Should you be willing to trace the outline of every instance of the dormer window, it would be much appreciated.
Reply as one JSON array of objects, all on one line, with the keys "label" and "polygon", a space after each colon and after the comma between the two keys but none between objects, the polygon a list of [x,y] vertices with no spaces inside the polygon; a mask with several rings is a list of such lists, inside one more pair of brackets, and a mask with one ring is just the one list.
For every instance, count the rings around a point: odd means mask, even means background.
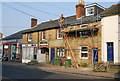
[{"label": "dormer window", "polygon": [[28,41],[32,41],[32,34],[30,32],[28,35]]},{"label": "dormer window", "polygon": [[94,7],[88,7],[90,8],[86,8],[86,16],[89,16],[94,15]]}]

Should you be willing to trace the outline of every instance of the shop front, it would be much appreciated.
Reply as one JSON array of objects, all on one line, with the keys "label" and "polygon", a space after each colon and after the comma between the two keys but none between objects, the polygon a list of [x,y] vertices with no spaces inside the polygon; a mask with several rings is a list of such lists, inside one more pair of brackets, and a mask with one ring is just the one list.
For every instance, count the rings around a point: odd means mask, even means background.
[{"label": "shop front", "polygon": [[37,60],[38,56],[37,55],[37,44],[23,44],[22,47],[22,63],[27,63],[33,60]]},{"label": "shop front", "polygon": [[2,58],[3,56],[3,61],[21,61],[22,51],[21,45],[22,47],[21,43],[21,40],[4,40],[6,41],[2,41],[3,47],[3,51]]}]

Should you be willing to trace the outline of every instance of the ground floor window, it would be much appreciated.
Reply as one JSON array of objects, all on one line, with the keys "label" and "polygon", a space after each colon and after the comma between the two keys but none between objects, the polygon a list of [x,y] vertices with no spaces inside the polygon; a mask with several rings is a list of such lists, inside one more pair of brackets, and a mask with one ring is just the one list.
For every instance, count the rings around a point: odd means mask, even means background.
[{"label": "ground floor window", "polygon": [[83,59],[88,59],[88,46],[81,46],[80,49],[80,58]]},{"label": "ground floor window", "polygon": [[57,54],[57,57],[65,57],[65,49],[63,48],[57,48],[57,52],[56,50]]},{"label": "ground floor window", "polygon": [[22,59],[31,60],[35,59],[34,58],[33,54],[34,56],[34,47],[23,47],[22,50]]}]

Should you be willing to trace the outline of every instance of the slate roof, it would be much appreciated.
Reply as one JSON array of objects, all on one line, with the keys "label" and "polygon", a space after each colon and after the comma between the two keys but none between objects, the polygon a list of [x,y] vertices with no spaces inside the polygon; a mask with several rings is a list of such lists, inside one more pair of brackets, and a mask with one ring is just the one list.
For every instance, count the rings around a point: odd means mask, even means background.
[{"label": "slate roof", "polygon": [[76,17],[74,18],[69,17],[71,18],[65,18],[64,22],[62,23],[65,25],[74,25],[87,23],[94,22],[97,20],[100,20],[100,18],[101,17],[97,16],[91,15],[93,16],[85,16],[79,19],[76,19]]},{"label": "slate roof", "polygon": [[2,39],[2,40],[6,40],[17,39],[22,39],[22,32],[25,30],[21,31],[20,31],[10,35],[3,38]]},{"label": "slate roof", "polygon": [[[58,19],[55,20],[46,22],[43,22],[43,23],[36,25],[38,26],[30,29],[25,30],[23,33],[28,33],[37,31],[41,31],[51,29],[59,28],[60,27],[58,21]],[[70,21],[75,20],[76,19],[75,15],[73,16],[67,17],[67,20]]]},{"label": "slate roof", "polygon": [[120,3],[113,5],[112,6],[101,13],[100,16],[103,17],[115,15],[120,15]]},{"label": "slate roof", "polygon": [[[86,23],[95,22],[96,20],[100,20],[100,17],[94,16],[86,16],[80,19],[76,19],[76,15],[72,15],[74,16],[65,17],[64,21],[62,22],[65,26],[74,25]],[[51,29],[60,28],[58,21],[58,19],[55,20],[46,22],[40,24],[33,28],[25,30],[25,31],[22,32],[24,33],[28,33],[37,31],[41,31]]]},{"label": "slate roof", "polygon": [[59,27],[59,25],[58,20],[53,20],[55,21],[50,21],[42,23],[38,25],[37,26],[37,27],[31,29],[31,32],[38,31],[40,31],[48,29],[54,29]]}]

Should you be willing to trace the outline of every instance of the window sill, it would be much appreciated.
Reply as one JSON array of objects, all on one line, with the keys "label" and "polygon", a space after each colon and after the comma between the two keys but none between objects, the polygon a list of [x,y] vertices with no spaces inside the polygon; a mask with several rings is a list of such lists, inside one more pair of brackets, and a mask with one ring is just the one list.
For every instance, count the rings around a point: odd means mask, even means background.
[{"label": "window sill", "polygon": [[88,59],[88,57],[82,57],[79,59]]},{"label": "window sill", "polygon": [[62,38],[56,38],[59,39],[64,39]]}]

